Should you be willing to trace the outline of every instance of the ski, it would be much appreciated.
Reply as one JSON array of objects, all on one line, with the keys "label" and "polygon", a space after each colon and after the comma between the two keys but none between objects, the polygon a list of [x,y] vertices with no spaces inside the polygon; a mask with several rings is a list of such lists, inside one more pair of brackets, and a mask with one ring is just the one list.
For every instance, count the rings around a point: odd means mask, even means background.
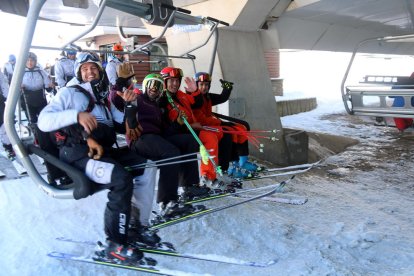
[{"label": "ski", "polygon": [[269,178],[274,177],[292,175],[304,173],[310,170],[313,167],[308,167],[308,168],[297,170],[293,170],[285,172],[279,173],[259,175],[255,175],[255,176],[244,179],[242,180],[245,181],[252,181],[256,180]]},{"label": "ski", "polygon": [[13,166],[19,175],[26,174],[27,172],[27,170],[17,161],[16,157],[10,158],[9,159],[6,153],[7,152],[1,152],[2,156],[11,161]]},{"label": "ski", "polygon": [[164,228],[173,225],[186,221],[203,216],[220,211],[237,206],[243,204],[265,197],[269,196],[277,192],[280,192],[287,183],[295,177],[294,175],[287,180],[283,181],[278,184],[271,190],[262,194],[234,203],[229,204],[219,207],[214,208],[210,208],[193,213],[188,215],[173,219],[162,222],[159,222],[149,227],[149,230],[155,230]]},{"label": "ski", "polygon": [[244,189],[240,189],[236,191],[225,191],[212,194],[209,195],[205,197],[197,198],[196,198],[186,201],[183,202],[187,204],[192,204],[207,201],[223,198],[231,196],[237,196],[246,193],[254,192],[262,190],[271,188],[276,186],[280,184],[278,183],[273,183],[268,185],[259,187]]},{"label": "ski", "polygon": [[[284,195],[278,195],[280,196],[275,197],[277,196],[265,197],[260,200],[275,202],[278,203],[280,203],[295,205],[301,205],[305,204],[308,200],[308,198],[302,196]],[[237,196],[236,194],[236,197],[241,198],[247,198],[247,196],[245,195],[241,195]]]},{"label": "ski", "polygon": [[[164,275],[169,275],[173,276],[178,275],[188,274],[188,272],[173,270],[156,266],[136,265],[127,265],[110,262],[101,260],[97,257],[93,257],[61,252],[54,251],[47,254],[49,257],[61,260],[73,261],[80,262],[102,265],[130,270],[138,271],[155,274]],[[196,273],[191,275],[197,275]]]},{"label": "ski", "polygon": [[258,173],[264,173],[278,171],[291,170],[309,168],[309,167],[311,168],[317,165],[322,161],[320,159],[319,161],[312,163],[302,164],[298,165],[294,165],[285,167],[273,168],[264,168],[264,169],[257,172]]},{"label": "ski", "polygon": [[[183,202],[185,203],[192,204],[211,200],[218,199],[230,196],[236,196],[240,194],[247,193],[263,189],[269,188],[275,185],[276,184],[272,184],[266,186],[255,188],[236,190],[238,191],[225,191],[217,193],[212,194],[205,197],[200,198],[196,198],[189,200]],[[289,175],[293,175],[306,172],[312,168],[313,167],[311,167],[301,170],[288,171],[288,172],[274,174],[261,176],[256,176],[251,178],[245,179],[243,180],[246,181],[251,181],[255,180],[268,178],[273,177]]]},{"label": "ski", "polygon": [[4,172],[0,171],[0,178],[2,178],[6,176],[6,174]]},{"label": "ski", "polygon": [[[278,260],[272,260],[265,263],[250,261],[241,260],[218,255],[211,256],[202,254],[195,254],[178,252],[178,251],[170,249],[163,249],[151,247],[145,247],[139,246],[135,247],[145,253],[153,254],[164,255],[181,258],[182,258],[220,263],[235,265],[247,266],[258,267],[267,267],[275,264]],[[75,240],[63,237],[60,237],[55,240],[61,241],[82,244],[95,247],[96,243],[91,241],[85,241]]]}]

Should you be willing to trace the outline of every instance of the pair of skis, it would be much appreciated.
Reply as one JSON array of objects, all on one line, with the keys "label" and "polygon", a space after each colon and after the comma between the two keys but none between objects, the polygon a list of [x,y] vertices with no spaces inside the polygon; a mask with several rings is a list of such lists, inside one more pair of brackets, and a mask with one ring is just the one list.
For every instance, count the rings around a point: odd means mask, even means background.
[{"label": "pair of skis", "polygon": [[[190,214],[186,216],[160,223],[151,226],[149,230],[155,230],[160,229],[186,221],[203,216],[217,212],[246,203],[280,192],[287,183],[295,177],[293,176],[288,179],[277,184],[269,185],[265,187],[261,187],[262,189],[266,188],[271,189],[264,193],[233,203],[218,207],[206,209],[201,211]],[[48,256],[57,259],[74,261],[91,263],[127,269],[157,274],[170,275],[181,275],[184,271],[169,270],[158,266],[134,265],[127,265],[104,261],[97,259],[96,257],[86,256],[54,251],[48,254]],[[177,252],[177,251],[169,249],[149,248],[139,248],[141,251],[153,254],[159,254],[174,257],[184,258],[237,265],[240,265],[256,267],[267,267],[277,262],[277,260],[273,260],[263,263],[232,259],[223,256],[213,257],[202,255],[197,255]],[[58,238],[58,240],[77,243],[82,243],[88,245],[94,245],[94,242],[86,241],[80,241],[64,238]],[[255,188],[255,190],[259,190],[259,188]]]}]

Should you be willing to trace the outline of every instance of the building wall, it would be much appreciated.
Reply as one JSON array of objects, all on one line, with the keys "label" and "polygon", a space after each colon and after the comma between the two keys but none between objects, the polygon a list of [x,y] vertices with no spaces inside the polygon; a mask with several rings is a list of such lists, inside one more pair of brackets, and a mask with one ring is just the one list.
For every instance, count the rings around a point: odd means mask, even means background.
[{"label": "building wall", "polygon": [[[138,83],[142,83],[143,79],[147,74],[152,73],[151,68],[149,61],[150,61],[150,57],[146,54],[142,53],[138,53],[133,55],[129,55],[128,59],[133,66],[133,71],[134,69],[136,79]],[[103,46],[112,45],[119,43],[125,47],[126,45],[125,41],[120,41],[119,35],[102,35],[94,38],[95,44],[95,49],[98,50]],[[142,45],[146,43],[153,38],[150,36],[138,36],[138,45]],[[165,43],[165,40],[163,40],[158,43]],[[112,54],[107,54],[108,57]]]}]

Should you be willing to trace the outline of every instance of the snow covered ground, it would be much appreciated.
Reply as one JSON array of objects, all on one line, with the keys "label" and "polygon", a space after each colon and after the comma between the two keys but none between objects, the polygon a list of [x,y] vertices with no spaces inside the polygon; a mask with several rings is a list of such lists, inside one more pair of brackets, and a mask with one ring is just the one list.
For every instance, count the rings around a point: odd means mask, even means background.
[{"label": "snow covered ground", "polygon": [[[338,82],[336,87],[328,87],[333,94],[328,97],[314,93],[320,104],[316,110],[282,118],[282,123],[286,127],[333,134],[357,139],[359,143],[336,155],[329,156],[317,167],[291,181],[284,190],[284,194],[305,197],[309,200],[305,205],[291,205],[261,200],[163,229],[159,233],[165,241],[172,241],[179,251],[264,262],[277,259],[277,263],[266,268],[256,268],[187,260],[170,257],[152,256],[158,260],[160,266],[186,271],[190,274],[236,275],[413,275],[414,267],[414,196],[414,136],[409,134],[399,135],[394,128],[377,127],[366,119],[345,115],[340,98]],[[13,180],[7,179],[0,180],[0,275],[136,275],[134,272],[88,264],[60,261],[46,257],[47,252],[58,250],[76,253],[86,253],[92,251],[91,247],[56,241],[55,238],[64,236],[81,240],[103,240],[103,209],[107,198],[104,192],[82,200],[59,200],[51,198],[36,188],[27,177]],[[245,187],[263,185],[285,179],[285,177],[245,183]],[[237,199],[213,200],[208,206],[218,206]]]}]

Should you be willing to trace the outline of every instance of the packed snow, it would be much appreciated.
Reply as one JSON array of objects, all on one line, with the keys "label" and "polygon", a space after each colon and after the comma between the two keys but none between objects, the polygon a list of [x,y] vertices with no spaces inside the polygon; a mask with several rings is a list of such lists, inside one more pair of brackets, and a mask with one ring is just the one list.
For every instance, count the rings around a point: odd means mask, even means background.
[{"label": "packed snow", "polygon": [[[285,53],[282,57],[282,74],[285,79],[285,94],[306,93],[318,98],[318,108],[312,111],[281,118],[284,127],[303,129],[310,132],[326,133],[356,139],[358,143],[335,155],[325,156],[319,165],[306,173],[296,176],[277,197],[289,196],[309,199],[304,205],[297,205],[261,200],[162,229],[159,233],[163,240],[173,242],[179,251],[200,255],[207,255],[220,259],[238,259],[247,261],[266,262],[276,260],[275,264],[262,268],[223,264],[152,255],[162,267],[186,272],[192,275],[413,275],[414,267],[414,197],[414,135],[407,133],[401,135],[393,128],[375,126],[370,119],[346,115],[341,100],[339,88],[348,55],[335,56],[337,61],[333,62],[332,53],[319,55],[327,65],[313,70],[315,56],[301,54],[302,69],[289,72],[283,65],[292,62],[293,53]],[[81,200],[60,200],[49,197],[35,186],[27,176],[19,179],[0,179],[0,275],[135,275],[136,272],[90,264],[62,261],[47,257],[47,253],[53,251],[87,254],[93,251],[93,246],[82,245],[57,241],[58,236],[89,241],[103,240],[103,212],[106,199],[106,191]],[[245,187],[260,186],[284,180],[287,176],[245,183]],[[306,73],[307,87],[294,87],[295,79]],[[218,206],[241,199],[229,198],[210,202],[209,206]],[[324,83],[324,78],[332,68],[338,68],[343,71],[329,75],[329,83]]]}]

